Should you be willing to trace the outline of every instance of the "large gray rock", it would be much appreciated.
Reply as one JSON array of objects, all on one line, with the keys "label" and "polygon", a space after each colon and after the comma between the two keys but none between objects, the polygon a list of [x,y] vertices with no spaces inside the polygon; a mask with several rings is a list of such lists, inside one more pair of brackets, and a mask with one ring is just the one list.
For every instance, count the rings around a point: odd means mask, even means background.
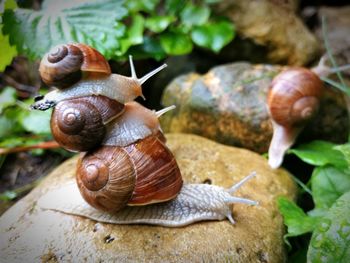
[{"label": "large gray rock", "polygon": [[[163,94],[162,101],[163,106],[176,105],[176,109],[165,114],[160,120],[164,131],[173,132],[194,133],[225,144],[243,147],[261,153],[267,152],[272,136],[272,127],[266,104],[268,91],[272,78],[284,68],[279,66],[267,65],[258,65],[243,62],[228,64],[212,68],[209,72],[203,75],[192,73],[177,77],[167,86]],[[304,131],[298,138],[304,141],[318,139],[330,140],[339,143],[347,141],[349,126],[349,119],[344,101],[341,94],[327,87],[322,98],[319,114],[305,127]]]},{"label": "large gray rock", "polygon": [[296,187],[286,170],[271,170],[263,157],[249,151],[221,145],[212,141],[193,135],[172,134],[167,136],[169,145],[176,157],[186,183],[193,182],[209,182],[213,184],[228,187],[254,170],[258,176],[243,186],[237,195],[260,201],[260,206],[234,205],[233,211],[236,224],[232,225],[228,220],[220,221],[202,222],[179,228],[170,228],[141,225],[116,225],[100,223],[84,218],[42,209],[37,206],[37,200],[45,193],[73,179],[77,158],[70,159],[55,170],[32,192],[4,214],[0,219],[0,262],[37,262],[41,260],[45,262],[67,261],[72,262],[224,262],[282,262],[286,260],[283,239],[284,230],[283,221],[277,209],[276,198],[282,195],[294,199],[296,195]]}]

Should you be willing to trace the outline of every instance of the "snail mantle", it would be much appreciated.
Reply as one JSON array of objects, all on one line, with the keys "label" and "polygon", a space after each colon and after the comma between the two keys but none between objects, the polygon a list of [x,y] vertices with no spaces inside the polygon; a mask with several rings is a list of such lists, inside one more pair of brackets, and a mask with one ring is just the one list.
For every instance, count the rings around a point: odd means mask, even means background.
[{"label": "snail mantle", "polygon": [[0,251],[1,259],[7,262],[67,261],[92,262],[100,261],[133,262],[187,262],[212,261],[253,262],[285,262],[285,252],[283,242],[284,227],[275,202],[277,197],[283,195],[294,199],[296,195],[296,187],[288,173],[281,169],[273,170],[269,168],[265,159],[257,154],[246,150],[222,145],[195,135],[177,134],[167,134],[168,145],[177,160],[185,183],[209,183],[228,188],[254,170],[258,175],[237,191],[236,196],[260,201],[258,206],[248,206],[240,203],[233,206],[233,214],[237,223],[233,226],[228,220],[218,221],[205,221],[177,228],[143,225],[119,225],[103,223],[82,217],[40,208],[37,203],[42,196],[74,179],[77,158],[72,158],[54,170],[37,188],[11,208],[0,219]]}]

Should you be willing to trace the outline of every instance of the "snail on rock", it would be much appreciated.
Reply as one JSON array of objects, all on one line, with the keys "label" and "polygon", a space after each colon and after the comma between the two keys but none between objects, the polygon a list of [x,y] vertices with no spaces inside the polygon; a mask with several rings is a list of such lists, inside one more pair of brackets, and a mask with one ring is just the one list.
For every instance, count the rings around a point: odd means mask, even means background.
[{"label": "snail on rock", "polygon": [[337,68],[330,68],[325,65],[325,57],[323,57],[318,65],[311,69],[299,67],[289,67],[284,70],[275,76],[270,86],[267,98],[268,110],[270,115],[273,128],[273,135],[268,152],[269,158],[269,165],[274,169],[279,167],[282,163],[285,152],[290,148],[301,131],[307,122],[317,114],[320,104],[323,88],[323,83],[321,78],[338,71],[349,69],[348,65]]},{"label": "snail on rock", "polygon": [[43,58],[40,67],[40,73],[44,82],[57,88],[42,98],[38,98],[32,106],[33,109],[45,110],[54,106],[51,118],[51,128],[54,137],[61,146],[67,150],[81,152],[76,171],[76,183],[71,183],[50,192],[41,197],[38,203],[40,207],[86,217],[97,221],[120,224],[153,224],[171,227],[184,226],[201,220],[222,220],[227,218],[233,223],[231,203],[242,203],[255,206],[257,202],[231,195],[256,174],[253,173],[246,177],[229,189],[207,184],[183,184],[181,173],[174,156],[165,144],[166,140],[162,132],[158,119],[162,114],[174,108],[174,105],[156,112],[148,109],[133,100],[142,95],[141,84],[164,67],[163,65],[140,79],[137,78],[131,57],[130,61],[132,76],[131,78],[111,73],[107,62],[102,55],[92,48],[82,44],[70,44],[57,47]]}]

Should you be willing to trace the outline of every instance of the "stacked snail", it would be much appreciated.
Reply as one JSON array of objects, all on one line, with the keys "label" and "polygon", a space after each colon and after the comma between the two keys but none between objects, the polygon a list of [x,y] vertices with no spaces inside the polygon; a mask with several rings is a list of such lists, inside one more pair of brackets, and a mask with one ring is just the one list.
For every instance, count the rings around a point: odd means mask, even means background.
[{"label": "stacked snail", "polygon": [[[76,179],[80,194],[86,202],[98,210],[93,210],[81,199],[77,198],[76,204],[73,200],[65,198],[65,194],[75,189],[69,188],[60,189],[52,193],[59,202],[48,206],[66,213],[82,215],[100,221],[106,221],[112,223],[145,223],[172,226],[184,225],[197,221],[229,218],[233,222],[231,210],[228,204],[236,202],[256,204],[250,200],[229,195],[254,175],[247,177],[228,190],[216,186],[200,184],[184,185],[179,168],[173,155],[167,147],[157,117],[174,107],[167,108],[157,112],[148,109],[133,100],[142,95],[141,84],[166,66],[161,66],[139,79],[137,78],[131,57],[130,56],[131,78],[112,73],[108,63],[98,51],[84,44],[68,44],[56,47],[43,57],[39,69],[42,80],[48,85],[57,88],[44,96],[37,97],[31,108],[42,110],[54,107],[51,118],[51,130],[56,141],[65,149],[82,153],[77,164]],[[141,218],[132,215],[130,209],[142,210]],[[187,218],[183,216],[184,209],[187,209]],[[188,213],[192,208],[192,215]]]}]

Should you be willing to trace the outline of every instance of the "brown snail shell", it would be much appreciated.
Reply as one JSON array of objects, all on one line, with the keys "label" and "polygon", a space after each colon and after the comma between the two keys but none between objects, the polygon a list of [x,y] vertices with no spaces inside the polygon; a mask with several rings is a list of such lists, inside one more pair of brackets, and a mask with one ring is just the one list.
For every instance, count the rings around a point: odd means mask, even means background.
[{"label": "brown snail shell", "polygon": [[286,127],[303,124],[314,116],[318,112],[319,104],[319,100],[321,96],[323,87],[322,81],[320,79],[314,72],[305,68],[290,68],[278,74],[273,80],[268,95],[268,104],[271,117],[275,122]]},{"label": "brown snail shell", "polygon": [[273,80],[268,95],[267,102],[273,128],[273,135],[269,149],[269,165],[273,168],[278,168],[282,163],[285,152],[292,146],[295,140],[303,128],[305,124],[317,114],[319,108],[323,87],[321,79],[312,71],[305,68],[289,68],[279,73]]},{"label": "brown snail shell", "polygon": [[179,168],[171,152],[157,136],[150,136],[138,142],[124,147],[107,146],[103,146],[92,152],[86,153],[80,160],[77,167],[77,181],[79,189],[84,199],[92,206],[98,209],[110,212],[115,212],[121,209],[126,205],[143,205],[162,202],[173,199],[180,191],[183,183]]},{"label": "brown snail shell", "polygon": [[95,74],[108,75],[112,73],[109,65],[105,58],[95,49],[84,44],[66,44],[57,46],[52,49],[45,55],[41,61],[39,68],[40,75],[43,81],[49,86],[54,86],[62,89],[68,87],[77,82],[82,78],[83,72],[87,73],[88,72]]},{"label": "brown snail shell", "polygon": [[116,101],[103,96],[88,96],[62,101],[57,104],[52,113],[50,125],[53,136],[58,143],[64,148],[71,151],[87,151],[93,149],[101,143],[106,133],[106,129],[105,124],[118,117],[123,111],[124,105]]}]

